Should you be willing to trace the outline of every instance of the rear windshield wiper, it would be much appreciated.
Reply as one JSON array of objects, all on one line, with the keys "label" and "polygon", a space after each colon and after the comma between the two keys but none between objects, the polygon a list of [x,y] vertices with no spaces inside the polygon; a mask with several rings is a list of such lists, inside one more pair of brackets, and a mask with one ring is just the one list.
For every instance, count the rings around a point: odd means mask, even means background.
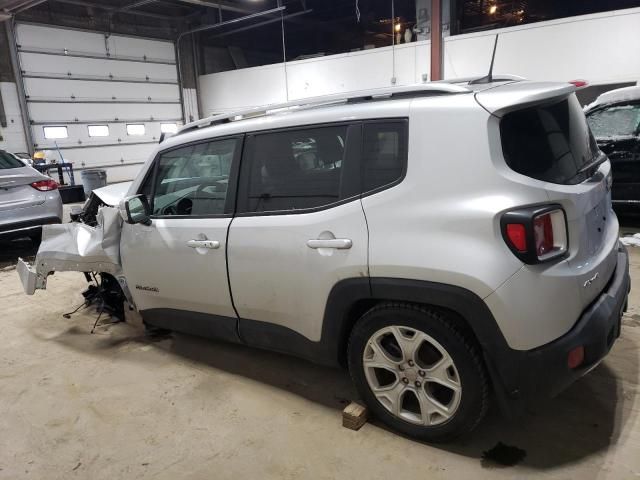
[{"label": "rear windshield wiper", "polygon": [[595,168],[606,161],[607,157],[604,153],[601,152],[599,156],[595,159],[592,161],[588,163],[583,166],[577,171],[576,176],[585,172],[593,168]]}]

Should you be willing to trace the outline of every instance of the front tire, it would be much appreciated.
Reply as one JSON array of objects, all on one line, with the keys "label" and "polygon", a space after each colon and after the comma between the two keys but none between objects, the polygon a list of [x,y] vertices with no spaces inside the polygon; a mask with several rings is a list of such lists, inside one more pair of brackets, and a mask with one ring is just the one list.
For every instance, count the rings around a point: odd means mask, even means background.
[{"label": "front tire", "polygon": [[366,312],[355,325],[349,341],[348,354],[349,369],[353,380],[361,396],[374,415],[386,424],[408,436],[431,442],[445,442],[472,431],[480,422],[488,407],[488,380],[479,350],[474,341],[457,326],[453,318],[439,311],[408,304],[384,303]]}]

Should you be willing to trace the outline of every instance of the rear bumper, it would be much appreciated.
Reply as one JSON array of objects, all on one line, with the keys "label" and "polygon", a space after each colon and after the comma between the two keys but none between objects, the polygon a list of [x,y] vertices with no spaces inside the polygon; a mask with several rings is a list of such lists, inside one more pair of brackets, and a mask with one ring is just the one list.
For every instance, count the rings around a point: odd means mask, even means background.
[{"label": "rear bumper", "polygon": [[44,217],[27,220],[6,224],[0,225],[0,240],[4,240],[29,236],[31,235],[38,234],[41,230],[42,225],[57,224],[61,223],[61,218],[57,216],[47,216]]},{"label": "rear bumper", "polygon": [[[522,388],[531,392],[540,392],[549,396],[554,396],[580,377],[594,368],[608,353],[620,334],[622,313],[626,310],[630,284],[628,256],[626,249],[620,245],[616,269],[612,278],[603,292],[581,316],[576,324],[566,335],[547,345],[527,352],[525,365],[530,374]],[[569,352],[580,345],[584,347],[584,363],[575,369],[570,369],[567,364]]]},{"label": "rear bumper", "polygon": [[[512,351],[503,358],[492,358],[492,363],[500,375],[502,368],[512,369],[516,365],[518,380],[515,387],[498,393],[503,409],[508,414],[516,414],[522,412],[525,406],[537,398],[554,396],[599,364],[608,353],[620,334],[622,313],[626,310],[630,284],[628,254],[623,245],[618,248],[616,269],[606,288],[582,314],[572,329],[567,333],[553,342],[532,350],[519,352]],[[570,351],[579,346],[584,346],[584,361],[577,369],[569,369],[568,364],[568,356]],[[511,363],[507,367],[503,362]]]}]

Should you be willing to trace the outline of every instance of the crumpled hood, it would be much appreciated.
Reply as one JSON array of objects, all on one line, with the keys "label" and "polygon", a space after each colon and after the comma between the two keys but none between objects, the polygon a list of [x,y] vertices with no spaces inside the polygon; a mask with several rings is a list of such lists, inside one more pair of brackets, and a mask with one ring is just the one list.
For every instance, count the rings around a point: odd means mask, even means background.
[{"label": "crumpled hood", "polygon": [[92,193],[99,197],[107,206],[117,207],[121,199],[125,197],[130,187],[133,182],[124,182],[113,184],[93,190]]},{"label": "crumpled hood", "polygon": [[120,265],[119,243],[122,220],[117,209],[110,207],[103,207],[98,211],[97,218],[98,225],[93,227],[77,222],[62,224],[50,225],[43,227],[41,244],[36,257],[36,263],[50,263],[55,260],[60,261],[72,260],[75,265],[86,264],[91,266],[90,271],[104,271],[100,268],[96,268],[94,264],[109,264]]},{"label": "crumpled hood", "polygon": [[120,234],[123,222],[117,208],[103,207],[97,213],[97,226],[93,227],[77,222],[63,224],[47,225],[42,227],[42,241],[33,267],[20,258],[17,269],[26,294],[32,295],[37,289],[46,289],[46,280],[48,275],[56,271],[104,272],[116,275],[120,274]]}]

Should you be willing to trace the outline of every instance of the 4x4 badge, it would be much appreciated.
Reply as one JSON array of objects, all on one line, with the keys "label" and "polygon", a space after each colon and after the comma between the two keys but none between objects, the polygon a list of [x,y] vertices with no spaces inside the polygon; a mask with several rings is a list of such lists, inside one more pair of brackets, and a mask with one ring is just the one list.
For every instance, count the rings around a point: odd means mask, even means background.
[{"label": "4x4 badge", "polygon": [[145,291],[159,293],[159,289],[156,287],[147,286],[135,285],[135,289]]},{"label": "4x4 badge", "polygon": [[586,288],[588,287],[598,278],[599,274],[597,271],[594,276],[586,281],[584,282],[583,287]]}]

